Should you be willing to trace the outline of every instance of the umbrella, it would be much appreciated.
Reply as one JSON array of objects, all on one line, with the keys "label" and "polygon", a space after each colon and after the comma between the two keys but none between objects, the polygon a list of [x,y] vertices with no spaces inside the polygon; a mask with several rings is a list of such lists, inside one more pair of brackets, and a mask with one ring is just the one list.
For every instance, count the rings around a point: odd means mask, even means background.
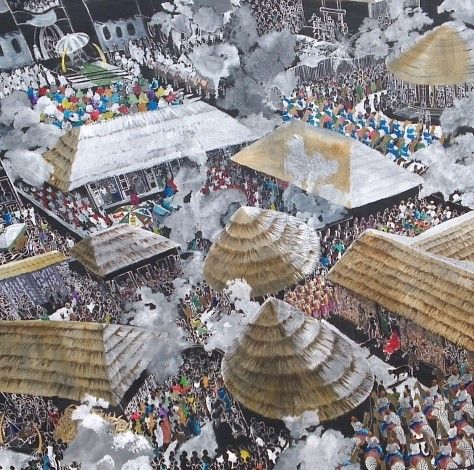
[{"label": "umbrella", "polygon": [[68,54],[75,52],[81,49],[87,45],[89,41],[89,36],[85,33],[78,32],[80,33],[74,33],[68,34],[64,36],[56,43],[55,50],[59,55]]},{"label": "umbrella", "polygon": [[152,219],[152,215],[149,209],[145,207],[141,207],[136,205],[126,205],[122,206],[111,214],[111,219],[116,223],[123,223],[138,227],[146,225],[150,223]]},{"label": "umbrella", "polygon": [[85,33],[78,32],[80,33],[71,33],[64,36],[56,43],[55,49],[56,53],[62,57],[61,63],[61,67],[64,72],[66,70],[65,63],[65,59],[67,54],[71,54],[81,49],[87,45],[89,41],[89,36]]}]

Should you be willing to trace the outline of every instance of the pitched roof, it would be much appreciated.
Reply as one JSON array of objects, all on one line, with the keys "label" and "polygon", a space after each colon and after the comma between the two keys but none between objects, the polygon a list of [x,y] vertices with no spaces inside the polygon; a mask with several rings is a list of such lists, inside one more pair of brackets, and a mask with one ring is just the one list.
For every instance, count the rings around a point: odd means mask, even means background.
[{"label": "pitched roof", "polygon": [[26,231],[26,223],[16,223],[10,225],[6,227],[0,235],[0,249],[4,250],[5,249],[10,249]]},{"label": "pitched roof", "polygon": [[245,279],[252,289],[251,294],[253,298],[276,292],[297,283],[307,275],[311,274],[317,266],[319,258],[319,237],[315,231],[298,219],[285,213],[251,207],[242,207],[237,210],[214,242],[205,260],[203,271],[206,281],[216,290],[224,289],[228,280]]},{"label": "pitched roof", "polygon": [[78,322],[38,321],[0,321],[0,392],[7,393],[52,396],[78,401],[88,394],[104,399],[113,404],[119,403],[125,393],[148,365],[152,357],[151,348],[147,347],[155,333],[138,328],[119,325]]},{"label": "pitched roof", "polygon": [[52,251],[21,260],[10,262],[0,266],[0,280],[2,280],[41,270],[49,266],[63,262],[68,258],[58,251]]},{"label": "pitched roof", "polygon": [[374,376],[367,361],[363,356],[361,348],[345,339],[341,334],[327,325],[304,314],[293,306],[271,297],[261,306],[256,318],[246,326],[239,337],[225,354],[222,363],[222,372],[225,384],[235,399],[249,409],[263,416],[276,419],[300,415],[306,411],[313,411],[317,410],[321,421],[333,419],[350,411],[364,401],[372,390]]},{"label": "pitched roof", "polygon": [[204,152],[242,143],[252,139],[251,131],[229,115],[201,101],[195,101],[187,104],[166,107],[158,110],[118,117],[112,120],[74,128],[62,135],[54,146],[43,155],[45,160],[52,165],[54,170],[49,183],[61,190],[68,191],[97,180],[149,167],[181,157],[195,157]]},{"label": "pitched roof", "polygon": [[458,260],[474,262],[474,210],[444,222],[428,230],[417,236],[410,239],[412,247],[427,251],[431,253]]},{"label": "pitched roof", "polygon": [[450,85],[463,84],[474,80],[474,31],[470,28],[450,21],[429,31],[404,47],[398,52],[387,58],[387,67],[398,79],[409,83],[423,85]]},{"label": "pitched roof", "polygon": [[424,251],[404,240],[408,237],[395,236],[374,230],[366,230],[329,272],[328,280],[370,300],[397,314],[401,315],[428,330],[470,350],[474,350],[474,326],[472,319],[474,312],[474,263],[451,259]]},{"label": "pitched roof", "polygon": [[[336,204],[351,208],[358,207],[405,192],[422,184],[423,180],[420,176],[403,169],[375,150],[356,140],[326,129],[322,129],[300,121],[294,121],[284,124],[271,133],[245,148],[232,157],[233,161],[279,179],[293,184],[308,192],[316,194]],[[305,155],[301,156],[294,148],[295,143],[304,145]]]},{"label": "pitched roof", "polygon": [[88,270],[103,278],[120,270],[137,264],[159,255],[178,249],[180,245],[169,239],[146,230],[126,224],[117,224],[104,230],[96,232],[79,242],[70,250],[70,254]]}]

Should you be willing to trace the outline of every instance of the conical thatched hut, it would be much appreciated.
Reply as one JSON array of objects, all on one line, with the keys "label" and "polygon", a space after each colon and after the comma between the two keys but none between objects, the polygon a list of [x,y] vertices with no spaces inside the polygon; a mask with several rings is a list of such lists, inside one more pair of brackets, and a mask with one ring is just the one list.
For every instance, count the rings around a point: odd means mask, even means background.
[{"label": "conical thatched hut", "polygon": [[251,207],[241,207],[234,214],[213,244],[206,258],[204,266],[204,277],[211,287],[217,290],[224,290],[227,282],[236,279],[245,279],[252,289],[251,293],[252,297],[258,297],[277,292],[295,284],[314,271],[319,259],[319,238],[315,231],[295,217],[279,212]]},{"label": "conical thatched hut", "polygon": [[428,109],[435,114],[440,114],[440,110],[453,105],[454,98],[464,97],[469,88],[468,84],[474,80],[474,30],[453,22],[448,22],[431,30],[387,58],[387,67],[390,72],[388,90],[390,95],[401,100],[400,106],[410,106]]},{"label": "conical thatched hut", "polygon": [[226,386],[237,401],[250,410],[268,418],[279,419],[291,416],[298,416],[307,411],[317,410],[321,421],[330,420],[349,412],[365,400],[372,390],[374,377],[367,360],[363,357],[361,349],[347,340],[333,328],[306,315],[289,304],[271,297],[261,307],[255,319],[247,325],[240,336],[226,353],[222,363],[222,373]]},{"label": "conical thatched hut", "polygon": [[151,340],[157,334],[140,328],[119,325],[78,322],[42,321],[0,321],[0,391],[4,393],[26,394],[61,398],[79,401],[87,394],[104,399],[113,405],[118,404],[135,380],[139,378],[152,359]]},{"label": "conical thatched hut", "polygon": [[300,121],[294,121],[281,125],[276,130],[238,152],[232,159],[236,163],[295,185],[308,192],[324,198],[332,203],[352,209],[361,207],[417,189],[424,182],[421,177],[402,168],[375,150],[356,140],[326,129],[322,129]]},{"label": "conical thatched hut", "polygon": [[117,224],[107,229],[94,233],[75,245],[70,252],[71,256],[88,270],[101,278],[108,278],[116,276],[126,270],[133,269],[143,264],[147,264],[156,259],[176,253],[180,246],[172,240],[143,229],[125,224]]}]

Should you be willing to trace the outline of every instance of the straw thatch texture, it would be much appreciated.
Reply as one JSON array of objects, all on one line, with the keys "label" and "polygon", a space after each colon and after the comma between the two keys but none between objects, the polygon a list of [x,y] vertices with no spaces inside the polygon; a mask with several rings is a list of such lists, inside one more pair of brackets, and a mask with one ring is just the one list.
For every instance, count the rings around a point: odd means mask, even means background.
[{"label": "straw thatch texture", "polygon": [[70,254],[88,270],[101,277],[105,277],[130,266],[143,262],[156,256],[177,250],[180,246],[174,241],[146,230],[125,224],[118,224],[104,230],[94,233],[77,244],[70,250]]},{"label": "straw thatch texture", "polygon": [[319,238],[315,231],[295,217],[279,212],[251,207],[241,207],[234,214],[213,244],[206,258],[203,270],[206,281],[215,289],[220,291],[225,288],[227,282],[236,279],[245,279],[252,289],[251,293],[252,297],[258,297],[277,292],[295,284],[314,271],[319,259]]},{"label": "straw thatch texture", "polygon": [[104,399],[113,404],[119,403],[125,392],[146,368],[152,357],[150,348],[145,346],[151,342],[152,333],[135,327],[78,322],[42,321],[0,321],[0,391],[6,393],[26,394],[44,396],[52,396],[79,401],[87,394]]},{"label": "straw thatch texture", "polygon": [[113,176],[151,167],[181,157],[196,157],[208,151],[243,143],[253,139],[251,131],[227,114],[208,104],[201,101],[196,101],[178,106],[170,106],[154,111],[123,116],[111,120],[73,129],[65,133],[51,149],[44,154],[44,158],[54,168],[49,183],[61,190],[69,191],[85,184]]},{"label": "straw thatch texture", "polygon": [[280,300],[270,298],[261,307],[255,320],[247,325],[240,336],[226,353],[222,362],[222,372],[225,384],[235,399],[252,411],[269,418],[280,419],[290,416],[298,416],[306,411],[317,410],[321,421],[327,421],[347,413],[364,401],[372,390],[374,377],[367,361],[363,356],[360,348],[348,341],[325,323],[319,322],[303,313],[294,307]]},{"label": "straw thatch texture", "polygon": [[[405,192],[422,184],[424,179],[400,167],[375,150],[358,141],[329,130],[319,128],[300,121],[293,121],[284,124],[271,133],[243,149],[232,157],[233,161],[258,171],[295,185],[306,191],[322,197],[333,203],[350,208],[358,207]],[[300,162],[301,170],[297,173],[288,171],[288,165],[291,160],[290,151],[290,143],[295,137],[303,141],[308,160],[307,168]],[[327,172],[327,165],[335,166],[334,172]]]},{"label": "straw thatch texture", "polygon": [[474,310],[474,264],[447,258],[429,253],[412,246],[400,237],[373,230],[366,230],[329,272],[328,279],[359,295],[377,303],[390,311],[405,317],[422,327],[467,349],[474,350],[474,325],[472,321]]},{"label": "straw thatch texture", "polygon": [[387,67],[397,78],[410,84],[438,86],[463,84],[474,80],[474,32],[469,28],[450,22],[437,27],[417,39],[399,52],[387,59]]},{"label": "straw thatch texture", "polygon": [[63,262],[67,259],[63,254],[57,251],[49,252],[18,261],[14,261],[0,266],[0,280],[6,279],[37,271],[38,271],[52,265]]},{"label": "straw thatch texture", "polygon": [[442,223],[413,238],[412,246],[429,252],[449,258],[474,262],[474,210],[463,215]]}]

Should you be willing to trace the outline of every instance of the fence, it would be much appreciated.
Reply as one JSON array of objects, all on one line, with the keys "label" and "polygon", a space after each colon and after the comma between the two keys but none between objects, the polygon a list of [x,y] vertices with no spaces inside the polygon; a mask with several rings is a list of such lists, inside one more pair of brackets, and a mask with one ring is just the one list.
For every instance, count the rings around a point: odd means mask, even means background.
[{"label": "fence", "polygon": [[350,73],[353,69],[360,69],[372,66],[378,61],[372,56],[367,56],[348,60],[343,60],[335,58],[326,58],[313,67],[305,65],[298,65],[292,68],[294,71],[299,83],[316,81],[328,76],[331,76]]}]

